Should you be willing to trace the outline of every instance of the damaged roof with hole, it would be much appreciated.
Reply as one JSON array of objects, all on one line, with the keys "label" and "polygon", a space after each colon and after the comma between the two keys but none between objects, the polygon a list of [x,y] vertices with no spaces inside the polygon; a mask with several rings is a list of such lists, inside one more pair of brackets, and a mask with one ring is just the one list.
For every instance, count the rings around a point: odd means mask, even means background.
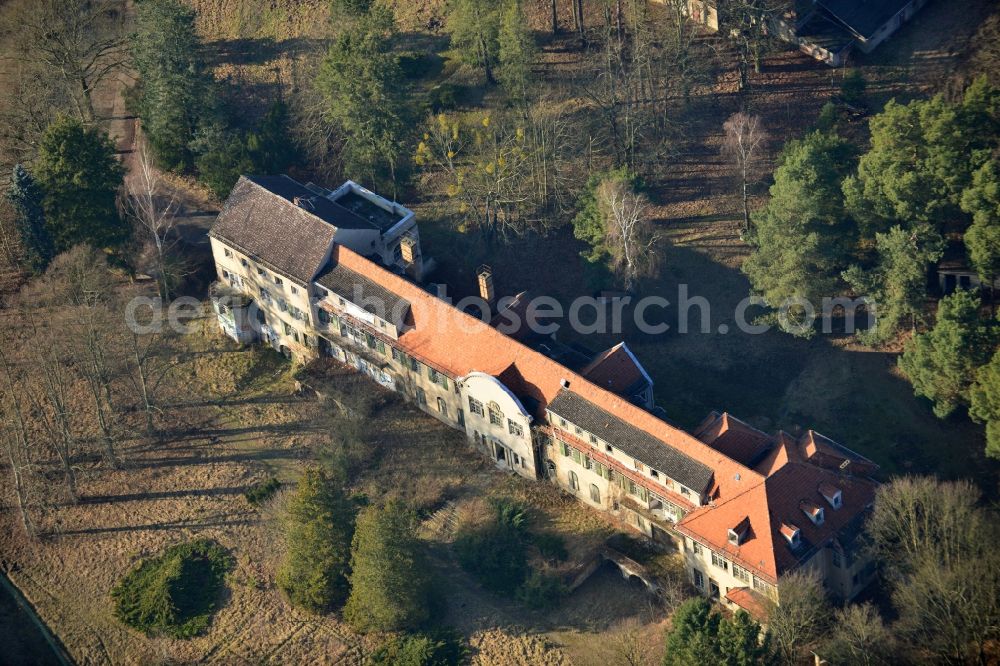
[{"label": "damaged roof with hole", "polygon": [[245,178],[251,182],[297,207],[340,229],[382,230],[379,224],[364,217],[298,182],[286,175],[273,175],[271,176],[250,176]]}]

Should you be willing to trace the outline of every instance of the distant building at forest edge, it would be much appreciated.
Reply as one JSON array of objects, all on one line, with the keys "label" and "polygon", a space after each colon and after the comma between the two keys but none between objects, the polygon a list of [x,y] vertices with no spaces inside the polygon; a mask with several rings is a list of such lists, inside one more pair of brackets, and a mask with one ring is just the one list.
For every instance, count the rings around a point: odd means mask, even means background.
[{"label": "distant building at forest edge", "polygon": [[[238,342],[262,342],[299,361],[328,356],[354,367],[387,388],[404,393],[424,411],[466,434],[471,444],[499,468],[558,485],[586,505],[607,512],[632,531],[683,553],[690,580],[701,592],[730,606],[758,612],[766,598],[776,599],[779,577],[793,570],[814,570],[834,597],[850,600],[868,584],[875,568],[861,553],[858,539],[876,491],[875,463],[815,432],[767,434],[726,413],[712,413],[690,434],[665,421],[653,404],[653,380],[624,342],[592,358],[578,349],[500,331],[425,290],[419,283],[434,263],[421,254],[417,224],[412,212],[349,181],[334,191],[281,176],[240,178],[209,234],[218,277],[210,292],[221,328]],[[482,270],[479,277],[484,296],[493,299],[492,275]]]},{"label": "distant building at forest edge", "polygon": [[[800,50],[834,67],[842,66],[849,54],[855,47],[868,54],[892,35],[921,8],[926,4],[927,0],[790,0],[788,10],[773,18],[769,23],[770,32],[782,40],[799,46]],[[718,31],[720,26],[719,5],[727,0],[687,0],[687,11],[690,19],[714,31]]]}]

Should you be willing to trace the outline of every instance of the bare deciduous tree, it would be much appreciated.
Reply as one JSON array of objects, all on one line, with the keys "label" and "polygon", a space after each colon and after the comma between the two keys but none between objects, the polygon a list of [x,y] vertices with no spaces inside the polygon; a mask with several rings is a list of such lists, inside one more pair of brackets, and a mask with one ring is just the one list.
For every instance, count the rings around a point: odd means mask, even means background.
[{"label": "bare deciduous tree", "polygon": [[724,133],[722,148],[723,154],[734,161],[740,179],[743,211],[743,233],[750,231],[749,188],[757,178],[763,151],[767,136],[761,125],[760,117],[742,112],[737,112],[728,118],[723,125]]},{"label": "bare deciduous tree", "polygon": [[658,661],[653,653],[648,636],[643,632],[641,623],[636,618],[629,618],[618,623],[612,630],[605,647],[606,663],[612,664],[616,666],[652,666]]},{"label": "bare deciduous tree", "polygon": [[3,431],[0,437],[11,473],[17,504],[25,534],[31,538],[37,533],[29,512],[29,499],[28,480],[32,472],[33,462],[32,448],[33,440],[28,431],[21,395],[23,388],[15,376],[15,372],[4,351],[0,349],[0,362],[4,375],[4,384],[0,396],[2,400]]},{"label": "bare deciduous tree", "polygon": [[861,604],[851,604],[836,610],[832,624],[832,640],[818,654],[834,663],[857,664],[861,666],[879,666],[892,663],[895,654],[894,637],[884,623],[877,609],[869,602]]},{"label": "bare deciduous tree", "polygon": [[789,664],[799,663],[806,650],[813,646],[822,635],[830,620],[830,608],[821,582],[816,574],[794,571],[780,578],[778,589],[779,604],[772,601],[768,606],[768,614],[767,625],[784,663]]},{"label": "bare deciduous tree", "polygon": [[155,167],[148,147],[144,143],[137,146],[135,163],[126,180],[126,190],[125,209],[137,232],[136,237],[147,246],[152,256],[152,268],[150,272],[157,281],[161,298],[165,300],[169,298],[174,287],[181,277],[179,273],[183,270],[172,251],[178,241],[174,231],[177,221],[178,204],[174,195],[167,192],[161,174]]},{"label": "bare deciduous tree", "polygon": [[997,532],[995,518],[978,506],[980,492],[971,482],[945,482],[925,477],[905,477],[879,488],[873,512],[865,530],[891,589],[893,603],[900,617],[894,627],[913,649],[944,663],[987,663],[987,645],[1000,637],[1000,556],[996,552]]},{"label": "bare deciduous tree", "polygon": [[61,80],[72,98],[78,117],[84,121],[92,121],[95,117],[93,93],[97,86],[120,67],[126,54],[125,32],[123,28],[124,3],[120,0],[92,0],[82,3],[75,0],[39,0],[38,2],[18,4],[7,18],[7,27],[18,41],[19,48],[11,57],[44,65],[53,77]]},{"label": "bare deciduous tree", "polygon": [[633,191],[620,179],[608,179],[599,186],[597,193],[599,203],[604,212],[606,223],[606,247],[611,257],[611,269],[623,278],[625,290],[631,290],[639,278],[654,276],[658,268],[658,255],[656,249],[660,238],[649,219],[649,205],[646,197]]}]

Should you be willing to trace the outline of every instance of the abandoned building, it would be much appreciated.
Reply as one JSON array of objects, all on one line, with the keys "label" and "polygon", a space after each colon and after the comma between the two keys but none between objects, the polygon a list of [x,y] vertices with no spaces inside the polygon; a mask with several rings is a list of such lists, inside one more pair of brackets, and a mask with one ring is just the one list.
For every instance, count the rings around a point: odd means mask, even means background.
[{"label": "abandoned building", "polygon": [[[851,600],[870,581],[874,565],[859,552],[858,537],[876,490],[873,462],[815,432],[766,434],[725,413],[713,413],[691,434],[661,419],[653,408],[653,381],[624,342],[590,359],[577,350],[473,317],[428,291],[420,282],[431,262],[421,256],[418,230],[412,212],[352,183],[331,191],[283,177],[240,178],[209,234],[219,279],[210,292],[223,332],[241,342],[260,341],[299,361],[327,355],[354,367],[385,387],[405,394],[425,411],[465,434],[472,445],[500,467],[530,479],[547,480],[659,544],[683,552],[690,580],[704,593],[730,606],[758,612],[766,598],[776,599],[780,576],[796,569],[816,570],[833,596]],[[492,301],[494,285],[489,271],[479,271],[480,289]],[[506,308],[526,308],[528,294],[520,294]]]},{"label": "abandoned building", "polygon": [[[926,4],[927,0],[794,0],[788,3],[788,9],[779,16],[770,17],[768,22],[769,32],[782,40],[796,45],[805,53],[835,68],[843,65],[854,48],[868,54],[896,32]],[[725,0],[688,0],[688,17],[712,31],[720,30],[720,13],[724,16]]]}]

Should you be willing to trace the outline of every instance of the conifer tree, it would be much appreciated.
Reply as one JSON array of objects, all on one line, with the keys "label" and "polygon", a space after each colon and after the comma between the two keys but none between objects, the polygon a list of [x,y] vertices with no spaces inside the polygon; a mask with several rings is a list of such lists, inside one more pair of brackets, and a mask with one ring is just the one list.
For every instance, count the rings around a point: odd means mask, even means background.
[{"label": "conifer tree", "polygon": [[136,31],[132,39],[131,52],[140,79],[136,90],[137,112],[143,123],[143,129],[159,165],[170,170],[189,170],[194,164],[192,142],[205,117],[215,110],[211,90],[202,57],[202,46],[195,28],[195,11],[178,0],[145,0],[137,4]]},{"label": "conifer tree", "polygon": [[982,280],[990,284],[1000,276],[1000,159],[993,159],[982,166],[973,176],[972,185],[962,193],[962,210],[973,215],[973,224],[965,231],[964,240],[971,263]]},{"label": "conifer tree", "polygon": [[537,48],[528,26],[527,20],[520,0],[507,0],[501,11],[501,16],[498,40],[498,79],[509,96],[517,102],[523,104],[527,101],[532,74],[531,69],[537,54]]},{"label": "conifer tree", "polygon": [[969,390],[975,378],[975,369],[987,363],[994,349],[995,336],[988,325],[979,318],[980,300],[973,293],[959,290],[942,299],[939,305],[936,324],[932,330],[915,335],[907,344],[903,354],[899,359],[899,366],[910,380],[917,395],[930,399],[934,404],[934,413],[941,418],[948,417],[959,405],[969,405]]},{"label": "conifer tree", "polygon": [[482,69],[487,85],[494,85],[496,81],[495,70],[499,55],[499,42],[500,18],[499,3],[494,0],[456,0],[451,7],[451,11],[447,19],[447,28],[451,35],[451,43],[468,64]]},{"label": "conifer tree", "polygon": [[45,225],[45,217],[42,205],[43,193],[26,169],[18,163],[14,167],[7,195],[16,212],[15,222],[21,242],[26,261],[35,274],[43,273],[54,255],[54,249],[51,237]]},{"label": "conifer tree", "polygon": [[354,510],[349,500],[325,472],[317,468],[309,468],[301,477],[288,505],[284,523],[286,554],[277,574],[277,585],[285,593],[292,604],[315,613],[324,613],[339,605],[346,599],[348,592],[347,576],[350,557],[350,546],[354,524]]},{"label": "conifer tree", "polygon": [[709,601],[703,597],[699,596],[682,603],[674,613],[672,619],[672,628],[667,637],[665,647],[664,666],[686,666],[690,664],[717,664],[717,638],[720,616],[713,612]]},{"label": "conifer tree", "polygon": [[412,629],[424,623],[430,616],[430,586],[419,544],[414,532],[415,515],[400,502],[390,501],[384,505],[368,507],[359,517],[352,546],[351,573],[351,592],[344,610],[344,617],[351,626],[360,632]]},{"label": "conifer tree", "polygon": [[834,135],[815,132],[801,139],[788,142],[783,149],[770,191],[771,198],[766,207],[752,216],[754,224],[748,239],[754,250],[743,266],[756,294],[761,295],[770,307],[778,308],[791,298],[804,298],[817,306],[821,298],[835,294],[839,284],[839,273],[847,260],[855,232],[844,212],[841,183],[854,164],[854,152],[849,143]]},{"label": "conifer tree", "polygon": [[119,215],[116,199],[123,180],[123,169],[115,154],[115,148],[105,133],[94,127],[85,127],[78,119],[62,116],[53,122],[46,130],[40,142],[36,175],[44,193],[43,206],[47,225],[57,251],[62,252],[76,245],[86,243],[96,248],[109,249],[119,247],[129,237],[129,228]]},{"label": "conifer tree", "polygon": [[994,353],[989,363],[978,369],[976,376],[976,381],[970,392],[970,414],[975,420],[986,423],[986,435],[987,439],[986,450],[987,455],[994,458],[1000,458],[1000,351]]}]

